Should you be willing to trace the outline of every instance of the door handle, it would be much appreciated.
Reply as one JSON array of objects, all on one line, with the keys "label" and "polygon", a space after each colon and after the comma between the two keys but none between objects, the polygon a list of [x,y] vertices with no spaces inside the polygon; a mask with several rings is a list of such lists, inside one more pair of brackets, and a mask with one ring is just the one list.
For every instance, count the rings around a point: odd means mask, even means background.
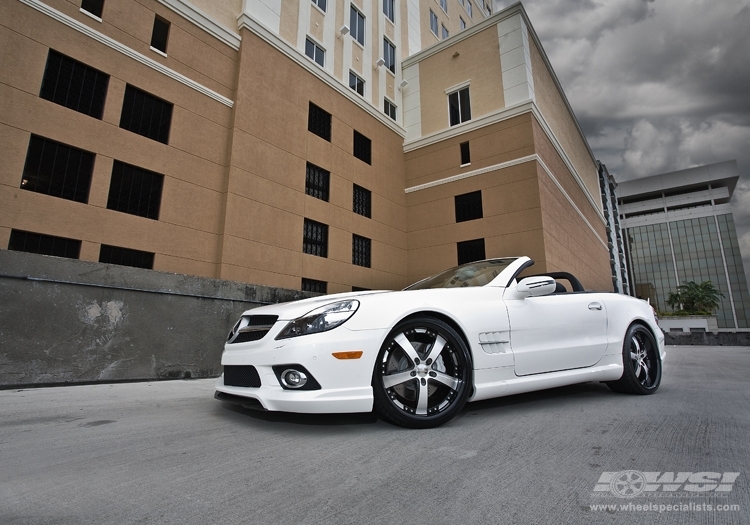
[{"label": "door handle", "polygon": [[589,310],[602,310],[602,305],[599,303],[593,302],[588,305]]}]

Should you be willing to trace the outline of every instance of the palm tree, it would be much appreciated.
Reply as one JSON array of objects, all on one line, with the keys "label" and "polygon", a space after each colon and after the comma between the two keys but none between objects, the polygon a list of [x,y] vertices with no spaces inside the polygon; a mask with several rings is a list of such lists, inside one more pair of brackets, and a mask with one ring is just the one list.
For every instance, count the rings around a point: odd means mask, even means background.
[{"label": "palm tree", "polygon": [[681,310],[690,315],[712,315],[720,304],[720,299],[725,296],[717,290],[710,279],[699,284],[693,281],[686,281],[679,285],[676,292],[670,292],[666,303],[676,311]]}]

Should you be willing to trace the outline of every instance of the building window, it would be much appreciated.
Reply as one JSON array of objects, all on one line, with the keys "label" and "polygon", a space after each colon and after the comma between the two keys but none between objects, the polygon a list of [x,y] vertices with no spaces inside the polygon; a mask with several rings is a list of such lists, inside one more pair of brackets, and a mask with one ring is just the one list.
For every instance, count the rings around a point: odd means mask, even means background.
[{"label": "building window", "polygon": [[383,11],[385,15],[391,22],[395,22],[395,0],[384,0],[383,5]]},{"label": "building window", "polygon": [[306,169],[306,185],[305,190],[306,194],[327,202],[329,199],[330,172],[326,170],[308,162]]},{"label": "building window", "polygon": [[326,6],[326,0],[312,0],[313,5],[314,4],[324,12],[326,11],[327,4]]},{"label": "building window", "polygon": [[371,140],[354,129],[353,138],[353,155],[357,158],[368,164],[371,164]]},{"label": "building window", "polygon": [[449,36],[449,32],[447,28],[446,28],[444,24],[441,24],[442,32],[442,39],[447,39]]},{"label": "building window", "polygon": [[358,214],[371,218],[371,191],[355,184],[353,186],[353,211]]},{"label": "building window", "polygon": [[309,103],[308,122],[308,130],[322,138],[330,142],[331,140],[331,114],[327,112],[311,102]]},{"label": "building window", "polygon": [[469,142],[464,142],[460,144],[461,166],[469,165],[471,161],[470,158],[470,151]]},{"label": "building window", "polygon": [[447,4],[447,0],[440,0],[439,2],[442,9],[447,15],[448,8]]},{"label": "building window", "polygon": [[492,14],[491,8],[490,4],[486,3],[485,4],[485,12],[488,17]]},{"label": "building window", "polygon": [[466,8],[470,18],[473,18],[473,8],[470,0],[467,0],[466,3]]},{"label": "building window", "polygon": [[306,278],[302,278],[302,282],[301,287],[302,291],[314,292],[316,293],[327,294],[327,282],[311,279]]},{"label": "building window", "polygon": [[364,87],[365,81],[354,73],[350,71],[349,78],[349,87],[356,91],[359,95],[364,96]]},{"label": "building window", "polygon": [[460,22],[460,30],[464,30],[466,28],[466,24],[462,17],[459,18]]},{"label": "building window", "polygon": [[371,239],[366,238],[355,234],[353,234],[352,249],[352,264],[368,268],[371,267]]},{"label": "building window", "polygon": [[307,37],[305,45],[305,54],[314,61],[322,67],[324,67],[325,55],[325,50],[321,47],[308,38]]},{"label": "building window", "polygon": [[102,18],[104,0],[82,0],[81,5],[81,9],[100,19]]},{"label": "building window", "polygon": [[395,121],[396,119],[396,106],[392,103],[386,99],[384,99],[384,113],[389,116],[389,117]]},{"label": "building window", "polygon": [[48,56],[41,88],[39,96],[45,99],[101,120],[110,76],[82,63],[50,49]]},{"label": "building window", "polygon": [[156,15],[154,19],[151,41],[151,47],[166,54],[167,50],[167,44],[170,26],[170,22]]},{"label": "building window", "polygon": [[352,37],[360,44],[364,46],[365,42],[365,16],[357,10],[352,4],[350,7],[350,32]]},{"label": "building window", "polygon": [[125,248],[107,245],[102,244],[100,250],[99,262],[147,269],[153,269],[154,257],[154,253]]},{"label": "building window", "polygon": [[463,264],[485,259],[485,246],[484,239],[474,239],[476,240],[463,241],[457,243],[457,252],[458,264]]},{"label": "building window", "polygon": [[81,241],[60,237],[46,235],[22,231],[13,229],[11,232],[8,249],[9,250],[76,259],[80,256]]},{"label": "building window", "polygon": [[461,222],[483,218],[481,190],[473,192],[455,196],[455,212],[456,222]]},{"label": "building window", "polygon": [[395,66],[396,62],[395,51],[395,46],[391,42],[384,38],[384,59],[385,65],[391,72],[395,74]]},{"label": "building window", "polygon": [[31,134],[20,188],[31,191],[83,203],[87,202],[91,183],[94,160],[94,154]]},{"label": "building window", "polygon": [[173,105],[148,93],[128,84],[126,87],[120,123],[120,127],[151,139],[167,144],[169,138]]},{"label": "building window", "polygon": [[449,117],[451,126],[467,121],[471,119],[470,99],[469,92],[469,87],[464,88],[452,93],[448,95],[449,109]]},{"label": "building window", "polygon": [[164,175],[118,161],[114,161],[107,205],[108,209],[157,220],[159,215]]},{"label": "building window", "polygon": [[328,232],[328,225],[323,224],[306,218],[304,219],[303,242],[303,252],[309,254],[321,257],[327,257]]},{"label": "building window", "polygon": [[438,35],[438,19],[436,14],[430,9],[430,27],[431,31],[435,34],[436,38]]}]

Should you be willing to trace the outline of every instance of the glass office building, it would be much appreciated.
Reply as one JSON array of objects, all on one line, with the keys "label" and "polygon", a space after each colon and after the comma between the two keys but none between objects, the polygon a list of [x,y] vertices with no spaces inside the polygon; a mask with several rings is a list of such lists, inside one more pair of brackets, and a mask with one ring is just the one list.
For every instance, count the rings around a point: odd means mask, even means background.
[{"label": "glass office building", "polygon": [[630,279],[630,294],[649,300],[659,311],[671,311],[666,302],[670,293],[675,291],[678,285],[687,281],[702,282],[709,279],[722,294],[721,303],[716,313],[719,328],[726,330],[750,329],[750,298],[732,214],[729,208],[729,202],[738,179],[736,161],[730,161],[621,183],[618,187],[619,212],[624,231]]}]

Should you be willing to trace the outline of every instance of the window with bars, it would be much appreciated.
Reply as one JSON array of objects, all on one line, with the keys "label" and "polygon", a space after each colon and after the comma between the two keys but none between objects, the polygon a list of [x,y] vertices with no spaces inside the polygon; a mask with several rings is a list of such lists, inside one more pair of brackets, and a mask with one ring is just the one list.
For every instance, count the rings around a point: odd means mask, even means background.
[{"label": "window with bars", "polygon": [[100,249],[99,262],[147,269],[153,269],[154,257],[154,253],[131,249],[107,245],[102,244]]},{"label": "window with bars", "polygon": [[306,278],[302,278],[301,289],[303,291],[313,292],[317,293],[326,294],[327,292],[327,282],[313,279]]},{"label": "window with bars", "polygon": [[364,46],[365,42],[365,18],[363,14],[352,5],[350,5],[350,34],[358,43]]},{"label": "window with bars", "polygon": [[436,35],[434,36],[438,36],[438,18],[436,14],[430,9],[430,27],[431,31]]},{"label": "window with bars", "polygon": [[148,218],[158,220],[163,185],[164,175],[118,161],[114,161],[107,205],[108,209]]},{"label": "window with bars", "polygon": [[468,86],[448,95],[449,101],[449,118],[451,126],[462,123],[471,119],[470,96]]},{"label": "window with bars", "polygon": [[482,199],[481,190],[473,192],[455,196],[455,212],[456,222],[461,222],[483,218]]},{"label": "window with bars", "polygon": [[80,256],[81,241],[66,238],[47,235],[12,229],[10,237],[8,248],[9,250],[76,259]]},{"label": "window with bars", "polygon": [[371,239],[354,234],[352,235],[352,264],[368,268],[371,267]]},{"label": "window with bars", "polygon": [[384,57],[383,55],[385,65],[391,72],[395,74],[396,61],[395,46],[391,42],[384,38]]},{"label": "window with bars", "polygon": [[459,265],[485,259],[485,247],[484,238],[459,242],[457,244],[457,256]]},{"label": "window with bars", "polygon": [[460,144],[460,149],[461,165],[467,165],[471,163],[470,156],[470,152],[469,141]]},{"label": "window with bars", "polygon": [[306,194],[317,198],[327,202],[329,200],[330,172],[313,164],[308,162],[306,166],[306,183],[305,190]]},{"label": "window with bars", "polygon": [[311,102],[309,103],[308,122],[308,130],[322,138],[330,142],[331,140],[331,114],[327,112]]},{"label": "window with bars", "polygon": [[354,129],[353,136],[353,155],[357,158],[368,164],[371,164],[371,140]]},{"label": "window with bars", "polygon": [[359,95],[364,96],[364,85],[365,83],[363,79],[358,76],[354,73],[350,71],[349,78],[349,87],[356,91]]},{"label": "window with bars", "polygon": [[303,252],[309,254],[327,258],[328,232],[328,225],[324,224],[305,218],[303,230]]},{"label": "window with bars", "polygon": [[385,15],[391,22],[395,22],[395,0],[384,0],[383,5],[383,11]]},{"label": "window with bars", "polygon": [[358,214],[371,218],[371,191],[355,184],[353,186],[353,211]]},{"label": "window with bars", "polygon": [[326,11],[327,5],[327,4],[326,0],[312,0],[313,5],[314,4],[318,7],[324,12]]},{"label": "window with bars", "polygon": [[54,50],[49,49],[48,56],[39,97],[98,119],[102,118],[103,110],[110,76]]},{"label": "window with bars", "polygon": [[20,187],[26,190],[87,204],[92,176],[94,160],[94,154],[83,150],[31,134]]},{"label": "window with bars", "polygon": [[126,87],[120,123],[120,127],[151,139],[168,144],[173,106],[174,105],[128,84]]},{"label": "window with bars", "polygon": [[384,113],[389,116],[389,117],[395,121],[396,119],[396,106],[392,103],[386,99],[384,99]]},{"label": "window with bars", "polygon": [[98,18],[102,18],[104,0],[82,0],[80,8]]},{"label": "window with bars", "polygon": [[154,19],[153,28],[152,27],[151,47],[160,51],[166,54],[167,50],[167,44],[170,27],[170,22],[156,15]]},{"label": "window with bars", "polygon": [[314,42],[310,38],[306,38],[305,47],[305,54],[319,65],[324,68],[325,62],[325,50],[320,46]]}]

